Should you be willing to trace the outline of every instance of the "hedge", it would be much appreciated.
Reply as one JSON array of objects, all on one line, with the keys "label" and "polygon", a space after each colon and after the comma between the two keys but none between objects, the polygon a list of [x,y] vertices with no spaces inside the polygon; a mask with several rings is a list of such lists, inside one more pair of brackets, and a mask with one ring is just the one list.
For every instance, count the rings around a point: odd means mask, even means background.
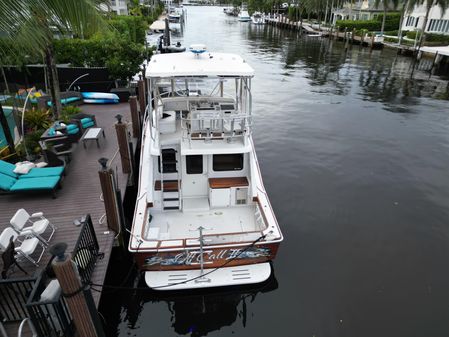
[{"label": "hedge", "polygon": [[446,44],[446,45],[449,44],[449,35],[437,34],[426,33],[425,36],[425,41],[428,42],[440,42]]},{"label": "hedge", "polygon": [[[432,43],[432,45],[435,45],[435,43],[448,44],[449,44],[449,35],[439,34],[425,33],[425,41],[427,45],[427,42]],[[407,33],[407,38],[411,39],[415,39],[417,34],[417,31],[410,31],[408,32]]]},{"label": "hedge", "polygon": [[128,79],[140,70],[140,65],[144,59],[144,49],[143,45],[132,42],[130,40],[115,34],[110,34],[93,37],[87,40],[75,39],[67,39],[55,40],[55,52],[57,63],[69,63],[74,66],[107,67],[112,79]]},{"label": "hedge", "polygon": [[[379,31],[381,30],[383,14],[379,14],[375,19],[369,20],[337,20],[336,25],[339,26],[341,31],[342,31],[346,28],[351,31],[354,29],[358,30],[365,29],[369,31]],[[396,13],[388,13],[386,19],[384,31],[393,31],[399,29],[400,14]]]}]

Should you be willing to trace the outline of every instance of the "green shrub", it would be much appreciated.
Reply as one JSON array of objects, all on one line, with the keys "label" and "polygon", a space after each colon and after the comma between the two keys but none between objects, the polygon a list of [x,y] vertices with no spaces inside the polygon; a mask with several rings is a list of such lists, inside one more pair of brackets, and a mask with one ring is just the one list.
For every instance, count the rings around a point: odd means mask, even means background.
[{"label": "green shrub", "polygon": [[119,34],[123,35],[127,38],[134,43],[139,43],[144,44],[146,36],[147,22],[143,16],[117,16],[109,21],[110,25],[116,29]]},{"label": "green shrub", "polygon": [[[448,45],[449,43],[449,35],[439,34],[425,33],[425,44],[428,45]],[[413,40],[417,37],[418,31],[408,31],[406,35],[407,37],[408,38]],[[421,32],[418,33],[421,34]]]},{"label": "green shrub", "polygon": [[[358,30],[365,29],[369,31],[379,31],[381,30],[383,14],[382,14],[371,20],[337,20],[336,25],[340,27],[340,31],[344,31],[345,27],[350,31],[354,29]],[[394,31],[399,29],[400,14],[396,13],[390,13],[386,15],[386,20],[385,24],[384,31]]]},{"label": "green shrub", "polygon": [[140,65],[144,59],[144,45],[139,43],[134,43],[124,36],[116,33],[111,33],[104,35],[97,35],[87,40],[75,39],[63,39],[55,41],[55,48],[56,58],[58,63],[69,63],[74,66],[103,67],[108,68],[111,79],[127,79],[139,71]]},{"label": "green shrub", "polygon": [[72,117],[76,114],[81,112],[81,108],[80,108],[77,106],[72,106],[68,105],[68,106],[63,107],[62,112],[60,115],[59,119],[65,123],[68,123]]},{"label": "green shrub", "polygon": [[441,43],[446,45],[449,44],[449,37],[448,35],[438,34],[434,34],[426,33],[425,36],[425,41],[428,42],[434,42]]},{"label": "green shrub", "polygon": [[47,129],[51,124],[51,115],[50,110],[40,109],[36,109],[34,108],[30,110],[25,111],[24,120],[27,128],[32,130],[34,131]]},{"label": "green shrub", "polygon": [[40,153],[41,152],[41,148],[39,144],[39,141],[43,133],[43,130],[35,131],[29,133],[25,135],[24,140],[26,142],[22,142],[17,145],[16,145],[15,149],[18,156],[22,158],[26,158],[26,151],[27,149],[28,153],[28,154],[35,155]]},{"label": "green shrub", "polygon": [[380,30],[381,24],[376,20],[337,20],[336,25],[340,27],[340,31],[344,31],[346,27],[348,31],[352,31],[354,29],[358,30],[365,29],[369,31],[373,31]]},{"label": "green shrub", "polygon": [[408,31],[406,34],[407,38],[411,39],[415,39],[417,34],[417,31]]},{"label": "green shrub", "polygon": [[[386,18],[386,22],[389,21],[398,21],[398,23],[399,23],[401,15],[399,12],[395,12],[391,13],[387,13]],[[378,15],[377,15],[375,19],[376,20],[380,22],[382,22],[383,18],[383,13]]]}]

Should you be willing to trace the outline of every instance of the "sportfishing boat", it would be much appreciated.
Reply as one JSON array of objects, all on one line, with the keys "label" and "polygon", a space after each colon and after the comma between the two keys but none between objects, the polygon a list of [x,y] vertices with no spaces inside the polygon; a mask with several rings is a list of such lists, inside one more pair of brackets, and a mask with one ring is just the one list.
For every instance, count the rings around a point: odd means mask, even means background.
[{"label": "sportfishing boat", "polygon": [[234,54],[207,52],[205,45],[191,45],[190,52],[153,55],[146,69],[146,78],[149,85],[147,102],[154,102],[147,107],[142,137],[138,192],[128,250],[133,253],[139,269],[145,273],[145,281],[150,288],[161,290],[173,290],[251,284],[265,281],[271,275],[271,265],[283,237],[264,187],[252,138],[252,102],[251,81],[254,75],[254,69],[239,56]]},{"label": "sportfishing boat", "polygon": [[252,16],[251,15],[251,20],[253,24],[257,25],[261,25],[265,24],[265,19],[263,15],[259,12],[254,12]]},{"label": "sportfishing boat", "polygon": [[172,7],[169,11],[168,18],[170,25],[170,27],[171,31],[176,32],[181,32],[183,27],[184,21],[184,13],[183,8],[176,7]]},{"label": "sportfishing boat", "polygon": [[238,16],[238,20],[242,22],[246,22],[251,21],[251,18],[248,12],[247,8],[245,4],[242,4],[242,6],[240,12]]}]

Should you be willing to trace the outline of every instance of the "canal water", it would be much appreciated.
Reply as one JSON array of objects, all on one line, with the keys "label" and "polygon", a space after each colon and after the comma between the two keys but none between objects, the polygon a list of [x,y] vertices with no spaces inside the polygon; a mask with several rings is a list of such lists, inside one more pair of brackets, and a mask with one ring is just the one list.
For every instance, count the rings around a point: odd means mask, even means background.
[{"label": "canal water", "polygon": [[[190,292],[174,294],[144,290],[138,291],[105,289],[100,309],[110,336],[310,336],[436,337],[449,335],[449,134],[448,81],[443,78],[418,69],[412,76],[412,59],[396,55],[394,51],[351,47],[345,52],[344,43],[325,39],[301,37],[295,33],[267,26],[256,27],[224,15],[220,7],[189,7],[183,40],[187,46],[192,43],[205,43],[210,51],[239,53],[255,68],[256,74],[253,83],[254,138],[266,188],[285,237],[273,266],[274,277],[262,285],[223,291]],[[117,260],[107,282],[132,287],[135,274],[129,262]]]}]

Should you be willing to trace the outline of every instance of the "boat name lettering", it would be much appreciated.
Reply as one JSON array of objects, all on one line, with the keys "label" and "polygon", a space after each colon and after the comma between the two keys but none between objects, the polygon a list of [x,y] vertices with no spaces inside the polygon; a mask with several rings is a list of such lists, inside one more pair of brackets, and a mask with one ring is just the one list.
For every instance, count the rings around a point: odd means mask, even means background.
[{"label": "boat name lettering", "polygon": [[[231,249],[223,249],[218,251],[210,250],[203,251],[203,263],[210,263],[219,260],[224,260],[226,261],[236,259],[249,259],[253,258],[268,257],[271,253],[269,248],[255,248],[245,249],[233,248]],[[184,252],[174,255],[159,255],[150,257],[145,259],[145,265],[188,265],[201,263],[201,251],[187,251],[189,252]]]}]

